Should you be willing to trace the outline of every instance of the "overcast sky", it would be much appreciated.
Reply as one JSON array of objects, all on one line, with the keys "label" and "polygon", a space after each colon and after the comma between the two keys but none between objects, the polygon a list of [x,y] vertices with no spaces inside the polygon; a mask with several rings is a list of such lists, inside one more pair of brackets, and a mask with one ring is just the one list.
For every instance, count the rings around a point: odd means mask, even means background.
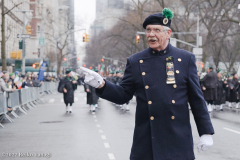
[{"label": "overcast sky", "polygon": [[[93,22],[95,18],[96,5],[94,4],[96,4],[95,0],[75,0],[75,14],[76,20],[84,20],[84,28],[87,27],[85,28],[89,29],[90,26]],[[88,32],[88,30],[86,31]]]},{"label": "overcast sky", "polygon": [[[80,21],[84,21],[82,25],[81,23],[81,28],[85,28],[87,29],[86,32],[87,34],[91,34],[90,33],[89,29],[95,18],[96,4],[95,0],[75,0],[75,21],[82,20]],[[77,48],[77,54],[79,54],[80,59],[81,59],[79,63],[81,64],[84,56],[85,54],[85,47],[86,42],[82,42],[82,34],[85,32],[83,31],[79,32],[76,32],[75,35],[75,39],[77,42],[76,46]],[[78,28],[80,27],[75,27]]]}]

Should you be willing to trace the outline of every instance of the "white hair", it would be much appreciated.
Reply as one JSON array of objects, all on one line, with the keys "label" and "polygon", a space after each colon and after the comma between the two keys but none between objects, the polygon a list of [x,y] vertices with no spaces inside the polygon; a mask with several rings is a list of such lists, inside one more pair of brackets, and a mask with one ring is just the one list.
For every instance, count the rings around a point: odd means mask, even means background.
[{"label": "white hair", "polygon": [[163,26],[163,30],[166,32],[169,30],[171,30],[169,27],[165,26]]}]

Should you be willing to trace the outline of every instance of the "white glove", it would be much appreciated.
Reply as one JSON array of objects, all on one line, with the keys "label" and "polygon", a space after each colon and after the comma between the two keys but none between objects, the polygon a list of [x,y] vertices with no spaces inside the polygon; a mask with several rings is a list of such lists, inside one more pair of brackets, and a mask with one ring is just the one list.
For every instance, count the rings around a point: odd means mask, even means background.
[{"label": "white glove", "polygon": [[205,151],[209,149],[213,144],[213,142],[212,135],[202,135],[200,138],[200,140],[197,147],[198,148],[198,152],[203,151]]},{"label": "white glove", "polygon": [[103,78],[97,73],[91,70],[84,67],[81,67],[81,71],[82,69],[85,73],[86,71],[86,74],[84,82],[89,85],[93,87],[98,88],[101,84],[102,86],[103,80]]}]

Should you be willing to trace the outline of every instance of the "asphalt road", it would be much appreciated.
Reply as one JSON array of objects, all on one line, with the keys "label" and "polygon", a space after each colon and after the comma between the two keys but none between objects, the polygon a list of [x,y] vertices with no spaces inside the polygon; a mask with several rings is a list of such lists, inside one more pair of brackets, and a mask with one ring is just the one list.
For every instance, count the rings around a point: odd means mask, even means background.
[{"label": "asphalt road", "polygon": [[[81,86],[75,93],[75,101],[72,114],[66,114],[64,104],[62,101],[62,94],[57,93],[52,95],[43,96],[45,103],[30,111],[25,115],[21,114],[19,118],[12,123],[6,121],[4,124],[5,128],[0,128],[0,160],[41,160],[45,159],[56,160],[127,160],[129,159],[132,142],[135,116],[135,109],[136,103],[134,99],[130,102],[130,112],[121,111],[111,103],[102,99],[99,100],[99,108],[95,114],[89,113],[89,106],[86,105],[86,94]],[[213,116],[212,121],[216,133],[213,137],[214,141],[214,145],[209,151],[198,153],[196,148],[199,138],[193,117],[191,117],[191,121],[193,133],[195,154],[197,160],[240,160],[240,123],[240,114],[226,112],[221,113],[217,113],[217,116]],[[234,119],[236,122],[230,120]]]}]

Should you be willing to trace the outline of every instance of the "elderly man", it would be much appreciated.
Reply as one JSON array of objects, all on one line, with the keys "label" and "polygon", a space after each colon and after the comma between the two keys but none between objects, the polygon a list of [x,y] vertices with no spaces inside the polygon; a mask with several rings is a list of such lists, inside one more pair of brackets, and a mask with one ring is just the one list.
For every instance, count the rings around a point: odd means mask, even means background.
[{"label": "elderly man", "polygon": [[191,160],[195,159],[193,148],[193,143],[188,105],[190,103],[200,138],[198,146],[198,150],[207,150],[213,144],[212,135],[214,131],[203,96],[199,83],[195,61],[195,57],[192,53],[173,47],[169,42],[171,34],[170,26],[173,13],[170,9],[165,8],[162,13],[152,14],[144,21],[143,26],[146,30],[146,36],[150,47],[127,58],[127,63],[125,73],[122,81],[120,85],[113,84],[104,79],[99,75],[85,68],[81,68],[87,73],[85,82],[95,87],[97,92],[100,97],[118,104],[123,104],[129,101],[136,92],[137,99],[136,118],[132,149],[131,151],[130,160]]}]

